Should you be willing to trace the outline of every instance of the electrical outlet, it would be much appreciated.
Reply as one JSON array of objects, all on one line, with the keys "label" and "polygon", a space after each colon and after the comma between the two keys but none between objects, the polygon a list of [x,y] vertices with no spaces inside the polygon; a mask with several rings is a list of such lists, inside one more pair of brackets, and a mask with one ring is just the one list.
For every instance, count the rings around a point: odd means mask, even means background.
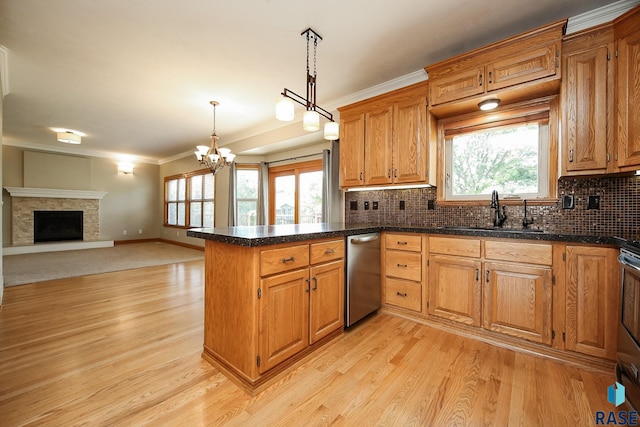
[{"label": "electrical outlet", "polygon": [[574,195],[564,195],[562,198],[562,208],[565,209],[574,209],[575,205],[575,200]]},{"label": "electrical outlet", "polygon": [[588,202],[587,209],[590,210],[596,210],[600,209],[600,196],[598,195],[589,195],[588,198]]},{"label": "electrical outlet", "polygon": [[123,230],[123,235],[127,235],[127,230]]},{"label": "electrical outlet", "polygon": [[435,210],[435,200],[431,199],[427,201],[427,210]]},{"label": "electrical outlet", "polygon": [[143,232],[142,228],[139,229],[139,234],[142,234]]},{"label": "electrical outlet", "polygon": [[378,210],[379,206],[377,201],[373,201],[375,202],[372,202],[372,209],[374,210]]},{"label": "electrical outlet", "polygon": [[399,203],[399,209],[401,210],[405,210],[405,201],[403,200],[402,199]]},{"label": "electrical outlet", "polygon": [[350,210],[358,210],[358,205],[357,201],[350,201]]},{"label": "electrical outlet", "polygon": [[369,203],[370,202],[366,201],[364,203],[364,210],[369,210]]}]

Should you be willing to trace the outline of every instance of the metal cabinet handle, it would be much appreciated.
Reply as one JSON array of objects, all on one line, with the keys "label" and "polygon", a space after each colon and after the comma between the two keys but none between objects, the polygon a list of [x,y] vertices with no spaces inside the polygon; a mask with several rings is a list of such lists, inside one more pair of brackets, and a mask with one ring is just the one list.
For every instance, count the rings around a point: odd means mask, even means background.
[{"label": "metal cabinet handle", "polygon": [[476,275],[475,280],[478,281],[479,281],[479,269],[476,269]]},{"label": "metal cabinet handle", "polygon": [[489,277],[490,271],[488,270],[486,270],[486,282],[489,283],[490,279],[489,281]]},{"label": "metal cabinet handle", "polygon": [[360,181],[363,181],[363,172],[360,172]]},{"label": "metal cabinet handle", "polygon": [[398,262],[397,266],[400,267],[402,267],[405,268],[409,266],[406,264],[399,264]]},{"label": "metal cabinet handle", "polygon": [[388,169],[388,178],[391,178],[391,169]]},{"label": "metal cabinet handle", "polygon": [[489,83],[492,83],[492,72],[489,72]]},{"label": "metal cabinet handle", "polygon": [[574,155],[573,151],[575,150],[572,149],[570,150],[569,151],[569,162],[573,162],[574,160]]},{"label": "metal cabinet handle", "polygon": [[479,86],[482,86],[483,82],[482,83],[483,77],[483,75],[481,74],[479,74]]},{"label": "metal cabinet handle", "polygon": [[[310,286],[307,286],[305,290],[306,293],[309,293],[310,291]],[[309,284],[310,284],[310,280],[311,279],[307,278],[304,280]]]},{"label": "metal cabinet handle", "polygon": [[397,244],[400,245],[406,245],[409,243],[406,241],[397,241]]},{"label": "metal cabinet handle", "polygon": [[288,258],[282,258],[281,261],[283,263],[291,262],[295,260],[295,258],[296,257],[292,256]]},{"label": "metal cabinet handle", "polygon": [[397,178],[397,169],[394,169],[394,178]]},{"label": "metal cabinet handle", "polygon": [[409,295],[406,293],[397,292],[397,295],[402,297],[406,297]]},{"label": "metal cabinet handle", "polygon": [[317,278],[315,277],[314,276],[312,280],[314,281],[314,288],[313,286],[312,290],[317,290],[318,284]]},{"label": "metal cabinet handle", "polygon": [[334,254],[335,253],[335,249],[327,249],[326,251],[325,249],[325,254],[328,255]]}]

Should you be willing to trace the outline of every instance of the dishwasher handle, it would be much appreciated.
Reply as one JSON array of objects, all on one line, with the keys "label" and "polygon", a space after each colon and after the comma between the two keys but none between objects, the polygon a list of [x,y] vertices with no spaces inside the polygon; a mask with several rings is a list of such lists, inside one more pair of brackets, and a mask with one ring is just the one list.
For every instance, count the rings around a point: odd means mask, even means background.
[{"label": "dishwasher handle", "polygon": [[379,233],[375,235],[358,238],[351,238],[350,241],[351,244],[362,244],[378,240],[380,238]]}]

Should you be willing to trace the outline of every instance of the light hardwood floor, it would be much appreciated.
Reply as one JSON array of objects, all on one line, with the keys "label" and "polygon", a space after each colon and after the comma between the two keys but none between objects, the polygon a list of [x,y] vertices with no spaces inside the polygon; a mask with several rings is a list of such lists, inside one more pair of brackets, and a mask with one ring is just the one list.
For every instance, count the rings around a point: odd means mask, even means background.
[{"label": "light hardwood floor", "polygon": [[594,412],[614,410],[606,400],[606,389],[613,381],[613,374],[587,370],[493,346],[382,313],[368,319],[307,358],[263,392],[252,398],[200,358],[203,336],[203,262],[197,261],[6,288],[0,319],[0,426],[40,425],[55,426],[78,425],[234,425],[243,426],[288,425],[297,426],[338,425],[351,426],[390,425],[407,426],[480,425],[585,426],[594,424]]}]

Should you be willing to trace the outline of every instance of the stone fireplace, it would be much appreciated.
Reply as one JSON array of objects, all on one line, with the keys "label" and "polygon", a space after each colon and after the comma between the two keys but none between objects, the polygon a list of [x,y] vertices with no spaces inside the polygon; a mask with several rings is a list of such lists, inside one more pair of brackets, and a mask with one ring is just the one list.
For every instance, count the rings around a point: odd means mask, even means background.
[{"label": "stone fireplace", "polygon": [[34,211],[82,211],[82,241],[98,241],[100,237],[100,200],[107,194],[105,192],[78,190],[67,190],[13,187],[5,187],[11,196],[12,212],[11,218],[12,222],[12,246],[34,245]]}]

